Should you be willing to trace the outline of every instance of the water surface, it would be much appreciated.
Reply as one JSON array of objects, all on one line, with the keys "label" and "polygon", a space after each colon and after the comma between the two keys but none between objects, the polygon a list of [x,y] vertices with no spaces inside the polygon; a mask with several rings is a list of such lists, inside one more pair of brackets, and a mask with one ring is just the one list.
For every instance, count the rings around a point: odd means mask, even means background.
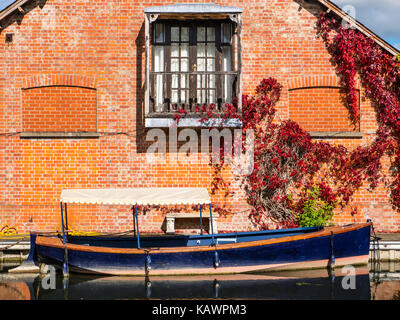
[{"label": "water surface", "polygon": [[336,268],[334,273],[329,273],[326,269],[253,274],[181,276],[146,277],[122,277],[94,276],[75,274],[71,273],[68,279],[64,279],[58,272],[52,280],[49,275],[27,274],[16,275],[7,273],[8,266],[0,266],[0,300],[62,300],[66,299],[75,300],[85,299],[89,300],[142,299],[241,299],[316,300],[400,300],[400,270],[393,269],[393,265],[385,271],[375,269],[367,266],[355,268],[355,275],[351,274],[351,269]]}]

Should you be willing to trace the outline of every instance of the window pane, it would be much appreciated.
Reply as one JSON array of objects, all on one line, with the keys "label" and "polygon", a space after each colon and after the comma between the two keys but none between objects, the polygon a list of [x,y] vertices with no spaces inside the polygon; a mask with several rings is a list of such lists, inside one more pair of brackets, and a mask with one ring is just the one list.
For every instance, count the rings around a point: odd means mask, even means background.
[{"label": "window pane", "polygon": [[154,71],[156,72],[160,72],[164,71],[164,47],[162,46],[155,46],[154,49]]},{"label": "window pane", "polygon": [[178,75],[176,74],[172,74],[172,88],[178,88]]},{"label": "window pane", "polygon": [[171,60],[171,70],[172,72],[179,71],[179,60],[178,58],[174,58],[172,59]]},{"label": "window pane", "polygon": [[197,71],[205,71],[205,59],[201,58],[198,58],[197,61]]},{"label": "window pane", "polygon": [[208,103],[215,103],[215,90],[209,90],[208,93]]},{"label": "window pane", "polygon": [[188,59],[186,58],[182,59],[181,60],[181,70],[179,71],[187,72],[188,70]]},{"label": "window pane", "polygon": [[181,92],[181,100],[182,104],[184,102],[186,102],[186,97],[185,92],[186,94],[185,90],[181,90],[180,94]]},{"label": "window pane", "polygon": [[231,52],[231,48],[229,47],[223,47],[222,52],[222,65],[223,71],[232,71],[231,60],[232,59]]},{"label": "window pane", "polygon": [[197,90],[197,103],[203,104],[201,103],[203,103],[202,100],[201,92],[203,92],[201,90]]},{"label": "window pane", "polygon": [[[161,75],[156,75],[155,82],[155,111],[157,112],[161,112],[162,110],[163,98],[164,91],[163,93],[163,76]],[[164,71],[164,47],[162,46],[155,46],[154,49],[154,71],[156,72],[160,72]]]},{"label": "window pane", "polygon": [[171,27],[171,41],[178,42],[179,42],[179,27]]},{"label": "window pane", "polygon": [[161,106],[163,102],[163,76],[161,75],[157,75],[156,78],[156,93],[155,91],[156,97],[156,111],[161,111]]},{"label": "window pane", "polygon": [[207,59],[207,71],[215,71],[215,59]]},{"label": "window pane", "polygon": [[[231,84],[232,76],[230,75],[225,75],[223,78],[223,100],[226,102],[231,102],[232,100],[232,89]],[[231,57],[232,53],[230,47],[224,47],[222,53],[222,67],[223,71],[231,71],[232,69]]]},{"label": "window pane", "polygon": [[189,28],[187,27],[182,27],[181,30],[181,41],[184,42],[189,42]]},{"label": "window pane", "polygon": [[197,103],[201,104],[205,104],[206,102],[205,95],[206,91],[204,90],[197,90]]},{"label": "window pane", "polygon": [[215,55],[215,44],[207,44],[207,57],[214,57]]},{"label": "window pane", "polygon": [[188,57],[189,45],[188,43],[182,43],[181,46],[181,57]]},{"label": "window pane", "polygon": [[171,56],[174,57],[179,57],[179,44],[172,43],[171,46]]},{"label": "window pane", "polygon": [[205,57],[205,44],[198,44],[197,47],[197,56],[200,57]]},{"label": "window pane", "polygon": [[210,41],[215,41],[215,28],[213,27],[207,27],[207,39],[208,43]]},{"label": "window pane", "polygon": [[205,41],[205,27],[198,27],[197,30],[197,41]]},{"label": "window pane", "polygon": [[181,75],[181,88],[186,88],[186,75]]},{"label": "window pane", "polygon": [[164,25],[159,23],[155,24],[154,42],[157,43],[163,43],[164,41]]},{"label": "window pane", "polygon": [[232,28],[231,24],[225,23],[223,23],[222,26],[222,43],[231,43],[232,33]]},{"label": "window pane", "polygon": [[176,103],[178,103],[178,90],[172,90],[172,95],[171,102],[175,104]]},{"label": "window pane", "polygon": [[215,88],[215,83],[216,85],[215,80],[215,75],[211,74],[213,75],[209,75],[209,87],[211,88]]}]

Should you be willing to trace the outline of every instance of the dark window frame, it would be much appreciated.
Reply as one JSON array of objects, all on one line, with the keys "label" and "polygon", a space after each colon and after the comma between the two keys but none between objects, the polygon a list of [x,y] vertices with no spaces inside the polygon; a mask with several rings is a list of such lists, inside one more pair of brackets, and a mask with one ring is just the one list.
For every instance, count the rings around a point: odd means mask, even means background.
[{"label": "dark window frame", "polygon": [[[166,115],[175,113],[178,108],[185,108],[189,114],[193,114],[196,107],[200,107],[204,104],[197,102],[197,78],[199,73],[196,68],[197,62],[197,47],[199,43],[205,43],[199,41],[197,35],[197,27],[215,27],[215,52],[214,56],[215,62],[215,70],[209,73],[215,75],[215,89],[206,87],[206,96],[209,97],[208,90],[215,90],[215,103],[217,111],[222,112],[225,102],[231,103],[233,101],[223,101],[222,77],[229,77],[231,89],[232,98],[237,97],[240,91],[238,87],[238,79],[241,71],[235,70],[235,63],[241,63],[235,61],[235,49],[233,39],[237,31],[234,24],[230,19],[204,21],[206,20],[183,20],[161,19],[151,24],[150,36],[151,50],[150,83],[149,82],[150,96],[150,114],[157,115]],[[171,27],[179,27],[181,32],[182,27],[189,27],[188,78],[186,82],[190,85],[187,90],[189,97],[185,104],[178,103],[176,106],[172,103],[172,75],[174,73],[171,69]],[[163,84],[163,101],[162,110],[157,110],[155,102],[155,77],[157,73],[155,70],[155,46],[164,46]],[[227,74],[222,71],[222,49],[230,46],[230,60],[231,71]],[[157,42],[155,39],[156,26],[163,23],[164,42]],[[223,24],[230,24],[230,42],[223,42]],[[181,90],[180,75],[178,78],[178,90]],[[207,55],[205,59],[207,62]]]}]

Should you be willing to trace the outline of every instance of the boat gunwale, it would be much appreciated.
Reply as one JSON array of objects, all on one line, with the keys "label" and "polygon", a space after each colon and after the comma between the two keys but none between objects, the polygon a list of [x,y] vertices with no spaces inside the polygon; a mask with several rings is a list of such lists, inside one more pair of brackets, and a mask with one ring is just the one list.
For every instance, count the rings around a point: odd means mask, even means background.
[{"label": "boat gunwale", "polygon": [[[333,233],[334,235],[353,231],[367,227],[372,225],[371,221],[366,223],[352,224],[351,225],[327,227],[323,229],[303,234],[269,239],[235,243],[219,244],[204,246],[154,247],[144,248],[123,248],[91,246],[67,243],[64,245],[60,238],[50,237],[42,235],[37,235],[36,240],[36,245],[70,250],[75,251],[80,251],[96,253],[131,254],[143,254],[172,253],[195,252],[220,250],[253,247],[301,240],[329,236]],[[219,235],[215,233],[214,237],[218,237]]]},{"label": "boat gunwale", "polygon": [[[320,227],[306,227],[302,228],[284,229],[255,231],[237,232],[222,233],[214,234],[214,237],[218,236],[219,238],[236,237],[256,236],[265,235],[278,235],[288,233],[298,233],[302,232],[307,233],[311,233],[322,230]],[[142,234],[140,237],[141,240],[150,240],[156,238],[160,240],[176,240],[185,239],[189,240],[202,239],[212,238],[212,234],[149,234],[151,235]],[[75,240],[84,239],[90,237],[91,240],[97,240],[99,241],[112,239],[112,241],[126,241],[128,237],[132,237],[132,235],[117,235],[109,234],[87,235],[73,235],[67,235]],[[67,230],[66,233],[70,232],[74,232],[74,230]]]}]

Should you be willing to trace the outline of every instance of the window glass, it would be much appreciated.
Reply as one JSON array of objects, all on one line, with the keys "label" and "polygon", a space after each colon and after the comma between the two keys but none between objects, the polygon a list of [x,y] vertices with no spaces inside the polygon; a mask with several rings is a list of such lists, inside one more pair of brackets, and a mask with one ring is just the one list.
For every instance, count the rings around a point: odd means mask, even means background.
[{"label": "window glass", "polygon": [[178,42],[179,42],[179,27],[171,27],[171,41]]},{"label": "window glass", "polygon": [[189,42],[189,28],[187,27],[182,27],[181,30],[181,41],[184,42]]},{"label": "window glass", "polygon": [[216,71],[216,59],[215,55],[216,51],[215,38],[215,27],[197,27],[197,71],[202,72],[207,72],[203,75],[197,75],[197,102],[201,104],[206,104],[215,103],[215,92],[216,85],[214,72]]},{"label": "window glass", "polygon": [[154,38],[154,42],[157,43],[163,43],[165,40],[164,29],[164,25],[159,23],[156,23],[155,25]]},{"label": "window glass", "polygon": [[[222,50],[222,71],[232,71],[232,54],[231,47],[227,46],[224,46]],[[231,82],[233,75],[224,75],[223,80],[223,101],[228,102],[232,101],[232,89]]]},{"label": "window glass", "polygon": [[[155,84],[155,101],[156,111],[161,111],[162,106],[164,98],[163,95],[163,76],[162,74],[158,74],[156,75]],[[164,47],[162,46],[155,46],[154,55],[154,70],[157,72],[163,72],[164,70]]]},{"label": "window glass", "polygon": [[231,24],[225,23],[223,23],[222,26],[221,31],[222,29],[222,37],[221,42],[224,44],[229,44],[231,43],[232,35],[232,28]]},{"label": "window glass", "polygon": [[207,27],[207,42],[215,41],[215,27]]},{"label": "window glass", "polygon": [[197,41],[205,41],[205,27],[198,27],[197,30]]}]

